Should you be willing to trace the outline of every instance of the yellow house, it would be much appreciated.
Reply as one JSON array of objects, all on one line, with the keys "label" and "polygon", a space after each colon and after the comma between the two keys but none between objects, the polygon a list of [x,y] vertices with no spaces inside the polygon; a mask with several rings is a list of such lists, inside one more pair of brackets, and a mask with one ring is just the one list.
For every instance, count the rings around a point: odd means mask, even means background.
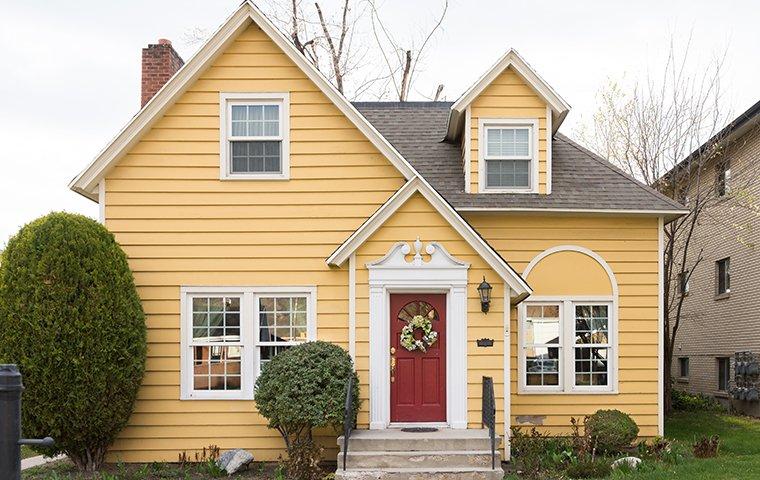
[{"label": "yellow house", "polygon": [[[497,434],[503,438],[499,454],[509,459],[509,426],[536,426],[552,434],[569,433],[571,419],[612,407],[632,414],[644,438],[662,434],[662,225],[682,213],[680,206],[623,174],[609,163],[557,132],[570,107],[515,51],[509,51],[455,102],[349,103],[250,2],[244,2],[187,64],[173,57],[167,83],[156,75],[144,79],[145,106],[71,184],[72,189],[100,204],[101,218],[128,255],[147,317],[149,347],[146,373],[131,420],[110,451],[110,460],[135,461],[176,460],[178,453],[210,445],[251,450],[258,460],[274,460],[285,451],[282,441],[255,409],[253,385],[262,365],[281,350],[315,338],[341,345],[354,357],[363,402],[355,435],[392,435],[401,427],[426,426],[463,438],[481,432],[483,376],[494,380]],[[429,319],[439,338],[425,353],[400,344],[400,331],[415,314]],[[490,302],[484,302],[478,287],[483,281],[491,286]],[[155,47],[176,56],[168,42]]]}]

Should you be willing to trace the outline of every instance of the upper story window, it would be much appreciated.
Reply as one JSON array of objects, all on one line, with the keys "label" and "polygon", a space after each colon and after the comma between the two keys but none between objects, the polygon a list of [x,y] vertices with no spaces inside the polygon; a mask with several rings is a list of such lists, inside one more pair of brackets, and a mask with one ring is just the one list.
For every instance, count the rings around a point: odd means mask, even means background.
[{"label": "upper story window", "polygon": [[722,197],[730,193],[730,187],[731,173],[730,164],[728,161],[724,161],[716,167],[716,196]]},{"label": "upper story window", "polygon": [[221,170],[220,179],[289,179],[289,93],[261,93],[235,94],[221,93],[220,122],[221,141],[220,146]]},{"label": "upper story window", "polygon": [[716,261],[716,266],[716,293],[718,296],[722,296],[730,294],[730,257]]},{"label": "upper story window", "polygon": [[480,178],[481,192],[510,192],[527,193],[537,191],[538,162],[537,143],[536,137],[538,129],[537,121],[533,120],[498,119],[489,120],[481,119],[481,140],[482,145],[480,149]]}]

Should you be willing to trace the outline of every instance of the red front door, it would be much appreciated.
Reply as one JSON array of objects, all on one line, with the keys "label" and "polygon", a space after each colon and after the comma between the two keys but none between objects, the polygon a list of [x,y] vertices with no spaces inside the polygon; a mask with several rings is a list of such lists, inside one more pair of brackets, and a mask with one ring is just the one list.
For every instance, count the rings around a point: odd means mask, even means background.
[{"label": "red front door", "polygon": [[[446,417],[446,294],[391,294],[390,300],[391,366],[391,422],[446,422]],[[432,329],[438,333],[438,340],[424,352],[418,350],[410,351],[400,345],[402,328],[416,315],[421,315],[431,319]],[[422,335],[421,329],[416,329],[415,338],[420,339]]]}]

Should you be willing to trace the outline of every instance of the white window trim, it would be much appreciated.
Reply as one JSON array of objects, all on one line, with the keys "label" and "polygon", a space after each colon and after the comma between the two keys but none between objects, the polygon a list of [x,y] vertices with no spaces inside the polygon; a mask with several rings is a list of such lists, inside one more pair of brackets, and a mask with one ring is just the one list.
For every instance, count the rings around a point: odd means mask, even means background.
[{"label": "white window trim", "polygon": [[[479,126],[478,135],[478,193],[538,193],[539,173],[539,122],[537,118],[480,118],[478,121]],[[498,128],[500,127],[508,128],[513,127],[527,127],[530,129],[529,134],[531,145],[531,165],[529,169],[529,187],[486,187],[486,130],[489,128]]]},{"label": "white window trim", "polygon": [[[307,299],[307,341],[316,341],[317,325],[317,286],[181,286],[180,291],[180,333],[181,337],[180,366],[180,400],[252,400],[254,395],[254,385],[260,370],[258,331],[258,310],[256,298],[261,296],[294,295],[305,295]],[[199,391],[193,390],[193,357],[190,350],[192,343],[192,311],[192,298],[200,296],[221,296],[219,295],[241,297],[240,321],[242,350],[241,367],[241,389],[237,391],[205,390]],[[292,342],[294,346],[300,342]]]},{"label": "white window trim", "polygon": [[[602,296],[534,296],[518,305],[518,394],[618,394],[618,331],[617,302],[612,294]],[[560,304],[560,324],[562,341],[559,346],[561,355],[560,370],[560,386],[528,386],[525,379],[526,367],[526,357],[524,345],[524,326],[527,313],[527,306],[537,304],[556,304]],[[608,386],[575,386],[574,329],[575,317],[573,308],[577,305],[608,305],[609,329]]]},{"label": "white window trim", "polygon": [[[290,97],[288,92],[227,93],[223,92],[220,95],[220,180],[288,180],[290,176],[290,165],[289,161],[290,145]],[[282,140],[281,153],[281,173],[231,173],[231,160],[229,135],[231,128],[231,105],[267,104],[280,104],[280,137],[257,137],[253,140],[265,141],[270,140]]]}]

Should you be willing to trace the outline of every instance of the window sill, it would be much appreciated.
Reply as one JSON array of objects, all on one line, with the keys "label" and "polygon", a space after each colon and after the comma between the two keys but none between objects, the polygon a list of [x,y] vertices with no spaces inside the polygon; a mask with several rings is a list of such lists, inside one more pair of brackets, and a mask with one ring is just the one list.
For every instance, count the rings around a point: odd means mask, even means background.
[{"label": "window sill", "polygon": [[522,389],[517,392],[520,395],[617,395],[619,392],[615,390],[548,390],[544,391],[536,390],[526,390]]},{"label": "window sill", "polygon": [[714,296],[714,300],[721,300],[725,299],[730,298],[731,293],[729,292],[724,293],[717,294]]},{"label": "window sill", "polygon": [[726,399],[730,398],[729,394],[727,392],[723,391],[717,391],[714,393],[714,397],[719,398],[726,398]]},{"label": "window sill", "polygon": [[676,380],[677,383],[688,384],[689,382],[689,381],[688,377],[678,377]]},{"label": "window sill", "polygon": [[267,181],[281,181],[290,179],[289,174],[230,174],[226,175],[221,175],[220,178],[221,181]]}]

